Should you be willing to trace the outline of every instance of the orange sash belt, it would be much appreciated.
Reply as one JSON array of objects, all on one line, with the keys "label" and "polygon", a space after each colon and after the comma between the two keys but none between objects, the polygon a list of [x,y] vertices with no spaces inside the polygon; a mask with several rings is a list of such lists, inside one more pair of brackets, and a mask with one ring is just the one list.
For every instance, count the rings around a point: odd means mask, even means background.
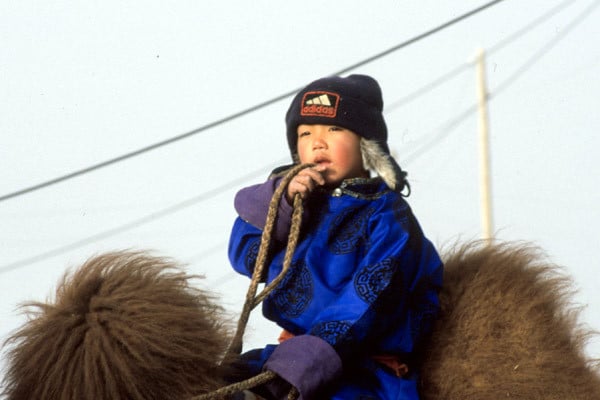
[{"label": "orange sash belt", "polygon": [[[392,355],[384,355],[378,355],[372,356],[372,359],[381,364],[392,370],[397,377],[401,377],[406,375],[409,371],[408,365],[402,362],[398,356]],[[278,337],[278,342],[280,343],[291,338],[295,336],[295,335],[284,329]]]}]

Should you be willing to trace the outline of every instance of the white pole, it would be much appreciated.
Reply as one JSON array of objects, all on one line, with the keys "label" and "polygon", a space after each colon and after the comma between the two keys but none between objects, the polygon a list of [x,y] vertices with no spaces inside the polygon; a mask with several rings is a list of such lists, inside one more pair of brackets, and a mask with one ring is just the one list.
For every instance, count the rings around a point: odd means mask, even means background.
[{"label": "white pole", "polygon": [[483,49],[479,49],[477,56],[477,78],[478,82],[477,89],[479,117],[478,119],[479,133],[479,155],[480,169],[480,197],[481,205],[482,235],[484,240],[489,244],[493,238],[493,227],[491,197],[490,168],[490,156],[489,141],[487,100],[488,96],[486,85],[485,66],[485,55]]}]

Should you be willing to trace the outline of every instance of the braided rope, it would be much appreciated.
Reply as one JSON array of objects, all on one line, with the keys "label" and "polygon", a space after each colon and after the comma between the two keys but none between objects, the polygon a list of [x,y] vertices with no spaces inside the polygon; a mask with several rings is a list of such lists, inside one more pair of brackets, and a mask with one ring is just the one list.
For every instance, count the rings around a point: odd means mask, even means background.
[{"label": "braided rope", "polygon": [[276,288],[284,278],[290,267],[293,256],[298,242],[303,210],[302,201],[300,196],[296,195],[294,199],[294,207],[291,222],[290,231],[283,263],[282,271],[278,275],[271,283],[266,286],[260,294],[255,297],[255,306],[261,303],[267,295]]},{"label": "braided rope", "polygon": [[[265,371],[260,374],[248,379],[229,385],[208,393],[192,397],[188,400],[212,400],[223,399],[236,393],[244,391],[268,382],[277,377],[277,373],[270,371]],[[299,391],[293,386],[287,397],[288,400],[295,400],[299,398]]]},{"label": "braided rope", "polygon": [[[193,397],[189,400],[205,400],[222,399],[235,393],[255,387],[268,382],[277,377],[277,374],[271,371],[265,371],[260,374],[246,380],[242,381],[223,387],[212,392]],[[294,400],[296,399],[291,399],[288,395],[288,399]]]},{"label": "braided rope", "polygon": [[[227,351],[226,358],[228,358],[241,353],[243,336],[251,311],[271,293],[279,284],[283,280],[291,265],[292,258],[298,242],[303,210],[302,199],[297,193],[294,198],[290,229],[282,270],[274,280],[269,284],[256,296],[258,286],[263,277],[263,272],[265,267],[273,229],[281,199],[293,177],[301,170],[313,166],[313,164],[302,164],[294,167],[287,172],[279,186],[275,191],[270,202],[255,266],[247,293],[243,309],[238,322],[237,330]],[[254,377],[223,387],[212,392],[194,397],[189,400],[207,400],[220,399],[238,392],[252,388],[268,382],[277,377],[277,374],[271,371],[266,371]],[[293,386],[288,395],[288,400],[295,400],[299,398],[299,391]]]},{"label": "braided rope", "polygon": [[288,395],[288,400],[295,400],[299,398],[299,393],[297,388],[293,386]]},{"label": "braided rope", "polygon": [[268,296],[281,281],[289,269],[294,251],[298,240],[303,209],[302,204],[302,200],[298,194],[294,199],[294,206],[287,246],[282,269],[280,273],[270,284],[266,286],[258,296],[256,294],[258,286],[263,277],[263,273],[266,263],[272,233],[277,215],[278,208],[282,197],[290,182],[297,173],[303,169],[313,166],[313,164],[304,164],[293,167],[284,177],[278,188],[275,191],[270,202],[264,229],[262,233],[260,245],[255,266],[247,293],[244,305],[238,322],[237,329],[227,352],[228,356],[241,353],[242,347],[243,336],[251,311],[267,296]]}]

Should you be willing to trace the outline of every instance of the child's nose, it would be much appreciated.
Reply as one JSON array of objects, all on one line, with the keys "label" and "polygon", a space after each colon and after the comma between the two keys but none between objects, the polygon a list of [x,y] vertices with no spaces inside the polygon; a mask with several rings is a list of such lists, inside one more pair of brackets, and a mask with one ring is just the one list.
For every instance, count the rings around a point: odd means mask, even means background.
[{"label": "child's nose", "polygon": [[318,150],[325,149],[327,146],[326,142],[322,139],[322,138],[318,137],[313,141],[313,150]]}]

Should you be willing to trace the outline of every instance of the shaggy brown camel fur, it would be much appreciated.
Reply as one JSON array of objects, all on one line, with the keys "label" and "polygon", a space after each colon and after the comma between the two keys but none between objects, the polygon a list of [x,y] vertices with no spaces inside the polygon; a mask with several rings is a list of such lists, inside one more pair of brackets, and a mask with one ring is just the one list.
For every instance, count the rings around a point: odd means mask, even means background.
[{"label": "shaggy brown camel fur", "polygon": [[577,310],[568,302],[573,288],[571,280],[555,266],[547,262],[541,252],[531,246],[516,244],[501,244],[487,247],[481,243],[472,243],[445,255],[444,289],[441,294],[442,311],[432,336],[423,365],[421,392],[424,400],[494,400],[503,398],[568,400],[573,399],[600,399],[600,375],[597,367],[583,356],[583,347],[589,335],[577,323]]},{"label": "shaggy brown camel fur", "polygon": [[[58,288],[55,304],[35,303],[29,306],[37,309],[36,317],[11,337],[10,367],[5,382],[8,399],[185,399],[223,385],[215,361],[222,357],[230,336],[214,300],[188,283],[189,277],[167,260],[150,257],[141,253],[113,253],[93,258],[78,271],[66,276]],[[583,399],[600,399],[600,377],[598,369],[583,356],[583,346],[588,335],[577,323],[577,310],[568,302],[573,288],[571,280],[557,267],[547,262],[541,253],[531,246],[516,244],[485,245],[481,243],[471,243],[445,254],[445,281],[441,297],[442,311],[426,351],[423,364],[421,390],[423,400],[494,400],[502,398],[566,400]]]},{"label": "shaggy brown camel fur", "polygon": [[4,394],[8,400],[40,399],[49,400],[93,399],[97,400],[140,399],[180,400],[224,386],[217,365],[229,344],[231,328],[227,326],[215,299],[190,284],[190,277],[169,260],[133,252],[116,252],[92,258],[77,270],[64,276],[57,289],[54,302],[28,304],[28,310],[33,318],[9,339],[8,373],[4,378]]}]

